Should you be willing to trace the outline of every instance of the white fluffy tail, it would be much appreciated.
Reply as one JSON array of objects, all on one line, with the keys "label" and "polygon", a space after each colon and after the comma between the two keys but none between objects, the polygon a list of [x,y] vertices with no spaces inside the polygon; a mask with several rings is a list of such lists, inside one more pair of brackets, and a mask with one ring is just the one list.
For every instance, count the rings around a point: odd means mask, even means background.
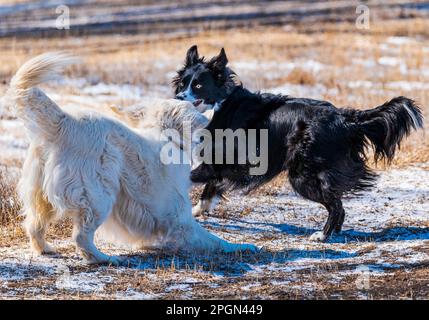
[{"label": "white fluffy tail", "polygon": [[54,52],[43,54],[29,60],[20,68],[12,79],[8,90],[4,98],[5,104],[16,109],[19,118],[23,119],[31,133],[40,134],[52,137],[57,131],[59,123],[65,115],[59,107],[48,97],[40,90],[36,88],[40,84],[58,77],[65,67],[76,62],[77,58],[65,53]]},{"label": "white fluffy tail", "polygon": [[50,52],[35,57],[24,63],[12,79],[10,85],[10,90],[20,91],[24,92],[43,83],[56,78],[68,66],[77,62],[77,58],[65,53],[57,52]]}]

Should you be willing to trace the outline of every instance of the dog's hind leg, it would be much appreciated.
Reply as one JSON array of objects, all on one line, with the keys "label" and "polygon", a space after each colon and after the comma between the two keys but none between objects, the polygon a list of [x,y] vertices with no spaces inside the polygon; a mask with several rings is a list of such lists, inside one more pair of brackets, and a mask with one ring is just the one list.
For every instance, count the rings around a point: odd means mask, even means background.
[{"label": "dog's hind leg", "polygon": [[55,215],[54,210],[50,203],[44,198],[40,189],[35,191],[32,197],[32,203],[24,206],[27,207],[25,212],[26,216],[24,223],[24,227],[30,239],[30,245],[33,251],[38,254],[51,254],[55,253],[55,249],[45,242],[45,232]]},{"label": "dog's hind leg", "polygon": [[318,231],[311,235],[310,240],[315,241],[324,241],[329,238],[330,235],[334,232],[340,232],[341,230],[345,215],[345,212],[343,208],[342,203],[340,199],[336,199],[331,201],[323,205],[328,209],[329,215],[327,221],[324,226],[323,231]]},{"label": "dog's hind leg", "polygon": [[340,233],[342,229],[342,226],[344,222],[345,216],[345,212],[343,208],[342,209],[337,222],[335,226],[334,232],[336,233]]},{"label": "dog's hind leg", "polygon": [[310,240],[315,241],[326,241],[333,232],[340,232],[344,220],[345,214],[340,197],[340,193],[335,193],[328,179],[323,179],[324,175],[321,173],[315,175],[305,174],[298,171],[289,172],[289,179],[292,186],[299,194],[305,198],[322,204],[328,211],[329,215],[326,223],[322,231],[317,231],[311,235]]},{"label": "dog's hind leg", "polygon": [[27,157],[24,163],[23,170],[18,186],[18,190],[23,203],[23,210],[25,217],[23,226],[29,238],[31,249],[37,254],[46,254],[55,253],[55,251],[45,240],[45,233],[50,223],[55,217],[55,210],[47,198],[42,189],[43,170],[43,162],[41,149],[34,145],[30,144]]}]

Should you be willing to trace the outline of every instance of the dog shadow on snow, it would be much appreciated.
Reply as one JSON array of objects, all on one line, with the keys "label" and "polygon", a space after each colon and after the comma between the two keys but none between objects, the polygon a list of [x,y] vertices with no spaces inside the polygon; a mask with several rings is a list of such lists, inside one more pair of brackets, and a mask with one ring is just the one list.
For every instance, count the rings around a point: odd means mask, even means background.
[{"label": "dog shadow on snow", "polygon": [[[148,250],[139,253],[119,256],[124,260],[120,266],[106,265],[88,265],[80,263],[69,265],[69,257],[64,255],[50,256],[45,258],[58,260],[58,266],[64,265],[68,277],[73,276],[70,281],[79,281],[79,275],[83,273],[84,277],[80,281],[94,281],[94,279],[86,279],[92,274],[96,275],[101,271],[111,271],[116,269],[120,272],[125,271],[145,271],[170,270],[174,272],[181,271],[195,271],[230,277],[244,275],[250,271],[265,267],[269,268],[273,263],[281,268],[288,269],[288,263],[304,258],[309,259],[328,259],[333,260],[352,257],[356,255],[345,251],[327,250],[301,250],[295,249],[291,250],[269,251],[263,249],[255,253],[245,252],[200,254],[170,253],[158,250]],[[32,281],[38,278],[58,277],[65,271],[54,265],[47,266],[35,265],[31,263],[15,262],[0,262],[0,280],[6,278],[13,281],[19,275],[19,281]],[[71,259],[80,259],[75,256]]]},{"label": "dog shadow on snow", "polygon": [[[341,259],[347,259],[347,268],[352,269],[358,265],[354,266],[353,261],[348,259],[358,258],[361,253],[331,249],[290,249],[268,250],[263,248],[259,251],[254,253],[248,252],[196,254],[174,253],[157,250],[147,250],[120,256],[124,260],[121,266],[112,266],[108,268],[115,268],[144,271],[168,269],[178,271],[200,271],[230,277],[244,275],[249,272],[261,270],[268,270],[272,267],[287,272],[295,270],[312,268],[318,261],[322,262],[341,263]],[[347,230],[342,233],[331,238],[328,243],[342,243],[352,241],[359,242],[370,241],[399,241],[421,239],[429,239],[429,228],[403,227],[394,227],[378,232],[363,232],[352,230]],[[317,230],[285,224],[272,224],[261,222],[246,222],[246,227],[231,224],[223,225],[210,221],[202,224],[216,228],[239,228],[244,233],[267,233],[267,226],[276,228],[272,232],[277,231],[286,235],[301,236],[307,236]],[[20,268],[15,264],[4,263],[0,262],[0,278],[13,278],[17,273],[17,269],[26,279],[26,274],[32,274],[31,277],[48,276],[49,272],[43,268],[39,271],[37,266],[30,264],[22,264]],[[70,266],[71,273],[80,273],[82,268],[86,272],[98,272],[102,266],[81,266]],[[68,265],[68,255],[47,258],[50,259],[60,259],[62,263]],[[308,263],[298,267],[292,262],[312,260]],[[412,268],[414,265],[403,262],[400,266]],[[386,268],[382,264],[372,267]],[[71,259],[80,259],[77,255]],[[244,222],[238,218],[236,222]]]},{"label": "dog shadow on snow", "polygon": [[142,270],[153,270],[174,268],[174,270],[195,270],[228,276],[233,276],[242,275],[259,267],[263,267],[272,264],[283,265],[286,269],[288,264],[297,260],[304,259],[327,259],[332,260],[355,257],[355,254],[344,251],[328,250],[311,250],[289,249],[274,251],[262,249],[258,252],[254,253],[248,252],[224,253],[196,254],[191,255],[181,254],[176,255],[159,252],[147,252],[132,256],[128,256],[123,266],[130,268]]},{"label": "dog shadow on snow", "polygon": [[[302,260],[312,260],[310,264],[301,266],[305,268],[310,268],[319,262],[341,262],[341,259],[351,259],[359,257],[360,253],[342,250],[328,249],[289,249],[269,250],[262,248],[259,252],[253,253],[248,252],[230,253],[191,254],[164,252],[157,250],[148,250],[120,256],[125,260],[120,268],[145,271],[167,269],[190,271],[194,270],[226,276],[240,276],[259,268],[268,270],[273,266],[287,271],[293,270],[294,266],[289,269],[289,264]],[[429,240],[429,228],[407,227],[392,227],[376,232],[364,232],[351,229],[345,230],[339,235],[332,236],[328,243],[372,242],[420,240]],[[213,229],[239,230],[245,234],[266,234],[270,232],[286,236],[307,237],[317,230],[288,224],[277,224],[262,222],[247,221],[237,218],[230,218],[228,224],[222,224],[212,220],[200,222],[206,227]],[[0,262],[0,279],[6,274],[11,276],[16,275],[17,265]],[[20,270],[25,273],[43,275],[45,270],[36,270],[37,266],[25,264]],[[100,271],[99,266],[84,268],[87,272],[91,269],[95,272]],[[80,272],[80,267],[70,266],[71,273]],[[58,256],[66,264],[70,257],[64,256]],[[414,264],[408,264],[404,262],[401,266],[412,268]],[[353,263],[347,262],[348,268],[353,268]],[[76,255],[73,259],[79,259]],[[380,268],[386,267],[380,264]]]},{"label": "dog shadow on snow", "polygon": [[[379,242],[398,241],[421,240],[429,240],[429,227],[419,227],[411,226],[407,227],[403,226],[396,226],[383,229],[379,231],[369,232],[343,228],[343,231],[339,234],[333,234],[330,238],[327,243],[341,243],[364,242]],[[230,221],[234,221],[238,223],[245,223],[246,226],[235,224],[221,224],[214,222],[204,222],[203,225],[218,228],[222,228],[228,230],[240,230],[240,232],[255,233],[266,233],[273,229],[275,230],[271,232],[278,232],[291,236],[297,236],[308,237],[315,232],[320,230],[316,229],[303,227],[289,224],[278,224],[262,222],[251,222],[233,218],[229,218]]]},{"label": "dog shadow on snow", "polygon": [[[303,259],[330,261],[358,257],[360,253],[325,248],[320,250],[282,249],[274,251],[262,248],[258,253],[217,254],[193,256],[177,255],[179,256],[148,253],[131,257],[129,261],[129,267],[141,269],[148,269],[174,266],[175,269],[199,269],[216,273],[235,275],[244,274],[253,269],[271,264],[284,265],[285,269],[289,263]],[[409,227],[392,227],[375,232],[357,231],[353,229],[344,230],[341,234],[333,235],[327,243],[378,242],[420,240],[429,240],[429,228]],[[211,229],[239,230],[243,233],[253,234],[257,233],[264,234],[271,232],[279,232],[285,235],[307,237],[317,230],[288,224],[276,224],[261,222],[251,222],[235,218],[228,219],[237,223],[221,224],[213,220],[207,221],[201,221],[202,225]]]},{"label": "dog shadow on snow", "polygon": [[[308,250],[302,249],[291,249],[267,250],[263,248],[259,252],[253,253],[217,254],[188,256],[184,255],[173,255],[154,253],[147,253],[130,257],[128,267],[146,270],[148,269],[169,268],[173,266],[176,270],[183,269],[192,269],[219,274],[232,276],[243,275],[250,271],[260,268],[269,268],[273,266],[280,269],[289,270],[288,264],[301,260],[312,260],[307,266],[303,265],[302,268],[310,268],[315,265],[318,261],[323,262],[341,263],[341,259],[358,258],[361,254],[358,252],[353,252],[342,250],[328,249],[324,248],[319,250],[315,249]],[[400,227],[396,227],[383,230],[380,232],[361,232],[352,230],[348,230],[340,235],[335,236],[330,239],[329,243],[362,242],[373,241],[377,242],[388,241],[402,241],[420,239],[429,239],[429,228],[420,228],[412,227],[408,228]],[[281,233],[289,234],[307,236],[316,230],[282,224],[280,225],[275,225]],[[244,230],[243,232],[253,232],[259,227],[255,226]],[[352,269],[359,265],[354,266],[348,259],[347,266]],[[386,268],[383,264],[378,265],[374,264],[373,268]],[[411,268],[414,266],[405,262],[401,266]]]},{"label": "dog shadow on snow", "polygon": [[[404,241],[415,240],[429,240],[429,227],[407,226],[398,226],[383,228],[382,222],[380,222],[380,231],[363,231],[352,229],[347,229],[345,226],[340,234],[333,234],[328,241],[328,243],[376,242]],[[260,233],[275,232],[279,232],[287,236],[308,237],[312,234],[320,229],[309,228],[285,223],[278,224],[274,223],[254,221],[248,221],[242,218],[228,217],[228,223],[222,224],[212,220],[200,222],[205,226],[217,229],[220,228],[233,231],[252,233]],[[415,197],[416,189],[390,188],[384,188],[384,193],[388,195],[395,195],[394,197],[382,200],[383,203],[388,201],[390,206],[401,205],[401,199]],[[353,200],[360,199],[362,195],[348,195],[345,199]],[[418,194],[425,194],[426,190],[422,189]],[[322,228],[323,224],[319,226]]]}]

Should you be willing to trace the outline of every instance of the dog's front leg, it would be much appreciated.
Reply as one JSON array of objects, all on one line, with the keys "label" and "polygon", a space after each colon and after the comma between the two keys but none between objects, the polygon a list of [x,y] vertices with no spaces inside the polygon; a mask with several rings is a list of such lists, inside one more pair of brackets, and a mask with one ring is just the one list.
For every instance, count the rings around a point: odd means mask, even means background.
[{"label": "dog's front leg", "polygon": [[205,186],[198,203],[192,210],[193,216],[199,216],[206,212],[210,212],[216,206],[219,199],[223,197],[223,192],[217,186],[217,181],[209,181]]},{"label": "dog's front leg", "polygon": [[195,252],[214,252],[218,251],[228,253],[236,252],[241,251],[256,252],[260,249],[253,244],[237,243],[231,243],[227,241],[222,239],[215,235],[211,233],[201,226],[196,220],[192,219],[190,222],[186,223],[186,227],[181,229],[186,232],[181,235],[183,240],[181,248],[186,251]]},{"label": "dog's front leg", "polygon": [[222,197],[222,190],[218,186],[219,181],[216,177],[215,171],[212,166],[207,164],[203,163],[191,172],[191,181],[195,183],[206,183],[203,192],[197,205],[193,208],[192,212],[194,216],[198,216],[213,209],[216,204],[216,200],[220,197]]}]

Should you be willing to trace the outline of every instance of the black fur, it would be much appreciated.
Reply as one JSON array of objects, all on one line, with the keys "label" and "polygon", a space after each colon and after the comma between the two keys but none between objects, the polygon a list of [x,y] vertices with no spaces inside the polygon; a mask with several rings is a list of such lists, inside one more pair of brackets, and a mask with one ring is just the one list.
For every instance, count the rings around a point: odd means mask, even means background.
[{"label": "black fur", "polygon": [[[191,180],[196,183],[207,183],[202,199],[210,198],[228,189],[242,189],[250,191],[267,182],[284,170],[288,171],[289,180],[294,190],[305,198],[322,204],[329,211],[329,217],[323,229],[323,233],[326,239],[333,232],[340,232],[345,214],[341,199],[345,194],[358,192],[373,186],[376,175],[367,165],[367,147],[373,147],[375,161],[384,160],[391,161],[402,139],[414,129],[421,128],[423,124],[423,118],[419,108],[410,98],[398,97],[378,107],[368,110],[360,110],[337,108],[328,102],[269,94],[252,93],[238,84],[221,104],[207,127],[214,137],[215,129],[267,129],[269,134],[268,139],[268,171],[263,175],[249,175],[250,163],[242,164],[203,164],[191,172]],[[217,150],[213,149],[213,157]]]},{"label": "black fur", "polygon": [[376,160],[385,159],[390,162],[403,137],[409,134],[411,130],[422,126],[422,116],[420,110],[413,101],[404,97],[397,97],[377,108],[364,111],[349,109],[326,108],[326,102],[267,94],[252,93],[239,86],[222,104],[220,110],[215,113],[207,128],[214,135],[214,129],[268,129],[269,137],[268,171],[262,176],[249,176],[250,163],[243,165],[203,164],[191,173],[192,182],[216,184],[218,190],[233,189],[244,189],[249,191],[267,182],[284,170],[288,171],[289,180],[293,188],[303,197],[320,203],[326,207],[329,213],[329,217],[323,231],[327,238],[333,231],[340,232],[344,217],[341,199],[344,194],[357,192],[372,186],[376,175],[366,166],[366,146],[373,146]]}]

